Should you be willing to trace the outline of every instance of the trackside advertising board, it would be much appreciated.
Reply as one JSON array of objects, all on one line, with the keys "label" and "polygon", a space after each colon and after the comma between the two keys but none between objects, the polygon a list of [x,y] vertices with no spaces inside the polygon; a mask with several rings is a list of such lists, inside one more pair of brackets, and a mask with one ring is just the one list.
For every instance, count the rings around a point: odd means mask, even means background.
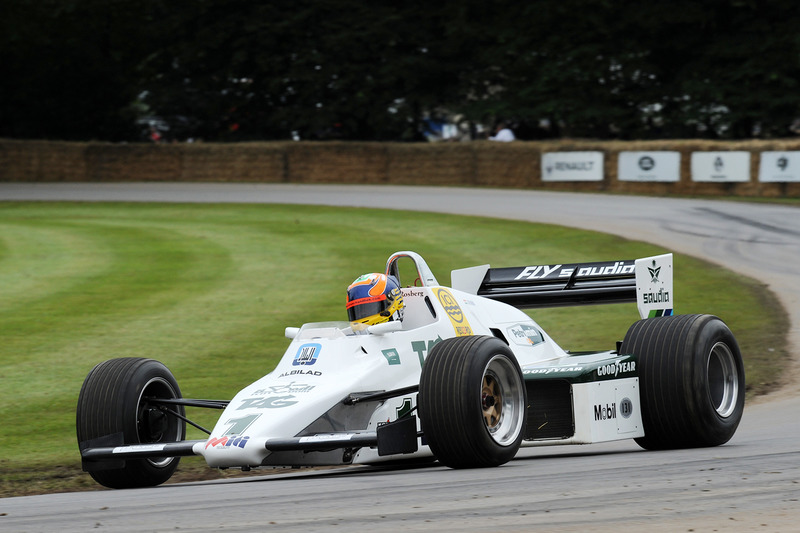
[{"label": "trackside advertising board", "polygon": [[792,151],[780,152],[768,151],[760,153],[759,176],[759,182],[800,182],[800,151]]},{"label": "trackside advertising board", "polygon": [[691,154],[691,176],[693,182],[750,182],[750,152],[742,151],[719,151],[717,152],[695,152]]},{"label": "trackside advertising board", "polygon": [[624,151],[619,153],[618,160],[618,180],[623,181],[656,182],[680,182],[680,153],[676,151]]},{"label": "trackside advertising board", "polygon": [[551,152],[543,154],[541,162],[541,175],[543,181],[603,181],[603,170],[604,156],[603,152],[597,151],[580,152]]}]

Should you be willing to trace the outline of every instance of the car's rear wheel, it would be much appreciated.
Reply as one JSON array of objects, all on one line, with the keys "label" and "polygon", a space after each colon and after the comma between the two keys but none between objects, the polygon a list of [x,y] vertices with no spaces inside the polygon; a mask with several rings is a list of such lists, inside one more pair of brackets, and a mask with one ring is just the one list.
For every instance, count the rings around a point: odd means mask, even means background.
[{"label": "car's rear wheel", "polygon": [[620,353],[636,355],[640,382],[642,413],[645,436],[635,441],[645,449],[667,449],[714,446],[724,444],[732,437],[741,419],[744,407],[745,379],[742,357],[737,343],[732,333],[722,320],[712,315],[681,315],[641,320],[632,325],[622,342]]},{"label": "car's rear wheel", "polygon": [[[106,361],[95,366],[87,376],[80,391],[76,416],[78,444],[114,435],[126,445],[176,442],[185,439],[185,424],[180,418],[169,415],[160,409],[152,400],[180,398],[181,394],[177,382],[169,370],[161,363],[152,359],[136,358],[121,358]],[[158,485],[168,480],[176,470],[179,460],[178,456],[161,458],[127,459],[119,468],[101,469],[91,469],[89,473],[98,483],[111,488],[126,488]],[[183,416],[183,407],[178,406],[175,410]]]},{"label": "car's rear wheel", "polygon": [[496,338],[487,336],[471,336],[447,339],[436,344],[424,362],[420,383],[418,406],[423,432],[431,450],[441,463],[454,468],[464,468],[498,466],[512,459],[518,451],[524,434],[526,395],[521,370],[513,353],[505,343]]}]

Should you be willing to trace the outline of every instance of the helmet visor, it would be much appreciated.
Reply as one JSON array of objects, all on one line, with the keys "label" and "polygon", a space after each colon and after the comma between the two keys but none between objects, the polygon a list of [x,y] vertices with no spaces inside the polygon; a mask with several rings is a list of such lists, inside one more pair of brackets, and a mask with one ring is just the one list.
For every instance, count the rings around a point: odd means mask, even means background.
[{"label": "helmet visor", "polygon": [[379,297],[364,298],[347,303],[348,320],[352,321],[359,321],[371,316],[376,315],[388,309],[389,303],[385,296],[377,296]]}]

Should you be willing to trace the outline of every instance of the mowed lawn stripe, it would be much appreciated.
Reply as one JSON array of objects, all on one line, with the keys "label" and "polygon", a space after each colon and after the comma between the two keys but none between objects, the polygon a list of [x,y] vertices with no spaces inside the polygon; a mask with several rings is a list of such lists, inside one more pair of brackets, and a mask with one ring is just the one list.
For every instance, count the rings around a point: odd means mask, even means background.
[{"label": "mowed lawn stripe", "polygon": [[[62,464],[74,469],[79,465],[74,425],[75,407],[81,383],[94,364],[111,357],[138,356],[160,359],[172,370],[186,396],[228,399],[240,389],[272,369],[290,341],[283,336],[284,328],[312,321],[345,320],[344,297],[346,286],[361,273],[383,270],[387,256],[396,250],[414,250],[424,256],[442,284],[450,285],[450,269],[487,263],[497,267],[635,258],[669,251],[650,244],[631,242],[604,234],[507,220],[366,209],[342,209],[310,206],[32,203],[0,203],[0,410],[4,431],[0,470],[22,470]],[[773,383],[782,357],[780,309],[761,285],[699,261],[676,255],[676,289],[679,312],[718,313],[741,338],[750,383],[761,390]],[[610,349],[638,316],[632,305],[536,310],[530,313],[566,349]],[[219,413],[215,411],[197,416],[201,424],[211,426]],[[191,429],[190,439],[203,436]]]}]

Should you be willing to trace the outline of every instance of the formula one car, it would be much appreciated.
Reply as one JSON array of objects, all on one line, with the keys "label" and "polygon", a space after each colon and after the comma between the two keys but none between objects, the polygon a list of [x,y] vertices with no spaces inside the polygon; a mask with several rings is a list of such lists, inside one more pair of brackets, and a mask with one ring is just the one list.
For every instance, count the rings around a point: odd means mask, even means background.
[{"label": "formula one car", "polygon": [[[114,359],[98,364],[83,381],[77,409],[77,433],[83,467],[101,485],[116,488],[159,485],[171,477],[181,456],[201,455],[210,467],[251,469],[255,467],[366,464],[428,457],[452,468],[500,466],[513,458],[521,446],[583,444],[631,438],[646,450],[721,445],[732,437],[743,413],[745,380],[741,354],[733,334],[719,318],[709,315],[673,315],[672,256],[668,254],[630,261],[495,268],[486,265],[453,271],[451,288],[440,285],[423,259],[412,251],[393,253],[384,272],[361,277],[348,288],[349,322],[310,323],[285,329],[291,344],[274,370],[240,391],[231,401],[186,399],[170,371],[156,360],[141,358]],[[613,350],[573,353],[561,349],[522,308],[636,302],[642,319],[634,323]],[[214,408],[224,410],[206,440],[185,440],[186,423],[185,407]]]}]

